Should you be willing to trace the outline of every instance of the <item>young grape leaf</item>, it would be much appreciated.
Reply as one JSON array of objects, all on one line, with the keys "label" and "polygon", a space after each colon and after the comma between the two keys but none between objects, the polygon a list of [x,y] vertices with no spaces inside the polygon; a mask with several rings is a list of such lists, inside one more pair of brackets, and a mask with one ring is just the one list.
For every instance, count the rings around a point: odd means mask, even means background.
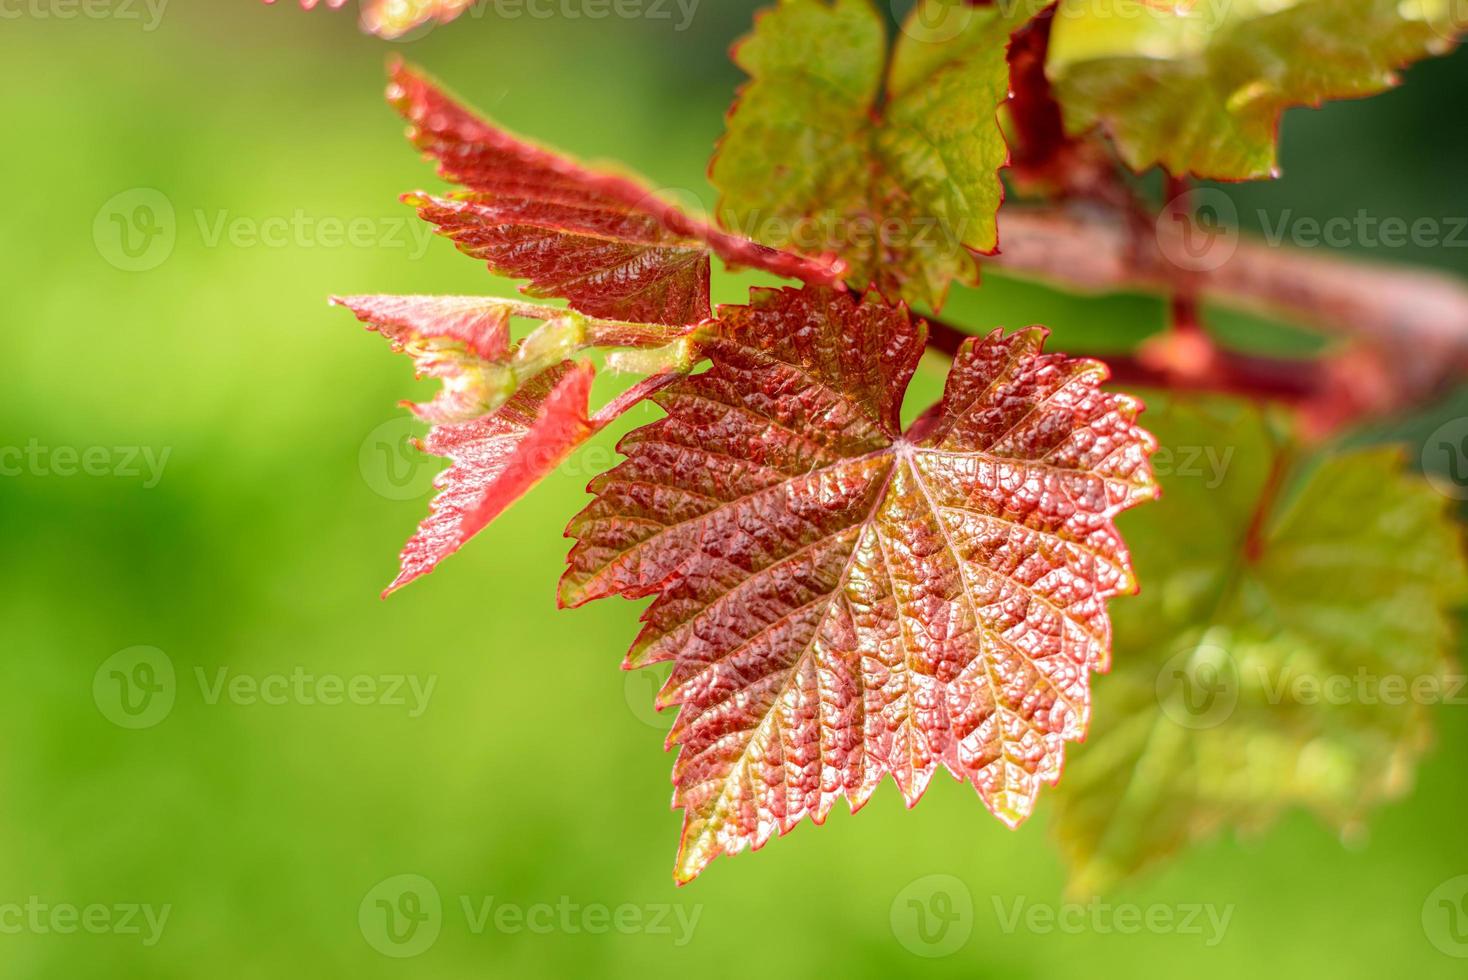
[{"label": "young grape leaf", "polygon": [[710,253],[697,240],[677,238],[646,215],[594,205],[582,205],[475,194],[449,198],[418,194],[402,198],[467,255],[486,261],[492,273],[531,280],[521,291],[535,297],[565,297],[574,308],[593,316],[674,324],[697,323],[709,315]]},{"label": "young grape leaf", "polygon": [[757,17],[754,32],[736,47],[733,58],[750,76],[731,111],[726,133],[711,164],[710,177],[722,196],[716,213],[724,227],[774,246],[808,252],[833,250],[848,262],[853,286],[875,285],[885,296],[940,307],[952,282],[976,283],[975,252],[992,253],[997,246],[995,217],[1003,195],[998,173],[1008,156],[996,113],[1008,95],[1009,71],[1005,56],[1011,34],[1046,4],[1021,0],[983,8],[944,0],[922,0],[912,12],[889,56],[883,19],[868,0],[783,0]]},{"label": "young grape leaf", "polygon": [[[475,0],[366,0],[362,5],[361,24],[363,29],[386,39],[396,39],[431,21],[446,24],[474,5]],[[313,10],[322,0],[300,0],[301,8]],[[348,0],[324,0],[326,6],[335,9],[343,7]],[[263,0],[272,5],[276,0]]]},{"label": "young grape leaf", "polygon": [[511,358],[509,331],[511,313],[502,301],[478,297],[416,296],[333,297],[332,304],[346,306],[363,322],[389,339],[395,350],[412,355],[419,376],[440,379],[444,385],[432,402],[410,406],[421,419],[436,423],[467,421],[493,410],[513,393],[513,375],[503,367]]},{"label": "young grape leaf", "polygon": [[1352,451],[1327,460],[1314,471],[1281,516],[1255,528],[1257,506],[1271,484],[1271,459],[1279,450],[1252,409],[1222,405],[1155,410],[1150,420],[1173,462],[1162,503],[1122,522],[1139,572],[1150,585],[1139,598],[1117,608],[1114,642],[1128,653],[1097,689],[1097,719],[1086,745],[1074,751],[1057,796],[1056,833],[1071,863],[1074,893],[1088,895],[1229,827],[1257,832],[1290,806],[1306,807],[1345,834],[1358,828],[1368,810],[1406,792],[1429,730],[1427,701],[1452,689],[1442,686],[1453,620],[1449,610],[1468,596],[1460,535],[1440,495],[1403,471],[1400,452],[1378,449]]},{"label": "young grape leaf", "polygon": [[594,372],[589,364],[565,361],[527,381],[498,411],[465,422],[437,425],[422,444],[425,451],[452,460],[452,465],[437,477],[431,511],[401,552],[401,573],[388,588],[385,595],[432,571],[442,559],[453,553],[552,470],[597,430],[587,416],[589,394]]},{"label": "young grape leaf", "polygon": [[1071,131],[1078,134],[1098,125],[1110,134],[1126,164],[1139,171],[1160,163],[1173,175],[1229,180],[1256,179],[1278,175],[1277,138],[1281,114],[1290,106],[1318,106],[1325,100],[1371,96],[1396,84],[1398,70],[1420,59],[1449,52],[1454,37],[1468,26],[1468,11],[1449,0],[1257,0],[1114,8],[1079,0],[1062,0],[1052,36],[1048,68]]},{"label": "young grape leaf", "polygon": [[[357,296],[332,298],[412,358],[420,375],[440,379],[443,388],[432,402],[410,406],[419,417],[435,425],[419,448],[454,461],[438,478],[431,513],[402,553],[402,571],[388,593],[433,570],[568,456],[577,446],[698,359],[700,330],[680,333],[648,324],[595,321],[570,313],[489,297],[409,296]],[[658,374],[638,384],[589,418],[587,402],[594,369],[566,359],[588,345],[615,345],[635,341],[654,348],[647,353]],[[545,320],[539,329],[512,347],[508,327],[516,314]]]},{"label": "young grape leaf", "polygon": [[639,182],[625,176],[593,172],[498,129],[453,100],[422,74],[400,63],[392,67],[388,99],[410,123],[409,139],[439,165],[440,176],[469,188],[469,193],[446,197],[417,193],[403,198],[468,254],[484,260],[495,273],[531,280],[524,291],[534,296],[563,296],[575,309],[592,316],[671,324],[693,324],[709,316],[710,251],[730,262],[817,282],[839,282],[842,267],[782,253],[714,230],[663,200]]},{"label": "young grape leaf", "polygon": [[681,746],[673,776],[685,826],[674,876],[688,882],[716,855],[758,846],[809,816],[819,824],[840,795],[857,810],[889,772],[913,806],[940,765],[974,785],[989,810],[1012,827],[1028,817],[1041,784],[1058,779],[1065,742],[1083,736],[1089,716],[1089,674],[1109,665],[1107,599],[1135,587],[1114,515],[1156,493],[1147,458],[1155,444],[1136,424],[1137,401],[1098,390],[1107,370],[1098,362],[1042,353],[1042,328],[971,340],[958,352],[942,404],[903,435],[898,424],[901,398],[924,347],[926,326],[879,299],[811,288],[755,291],[750,306],[721,309],[707,372],[678,380],[654,397],[668,417],[629,434],[618,447],[628,458],[590,485],[597,498],[567,528],[575,543],[560,597],[569,606],[608,596],[656,596],[626,666],[674,661],[660,704],[681,706],[668,743]]},{"label": "young grape leaf", "polygon": [[[698,225],[625,178],[593,173],[494,129],[454,102],[421,76],[397,64],[389,94],[412,124],[410,137],[442,166],[440,172],[472,189],[462,198],[411,197],[427,217],[438,222],[467,251],[487,259],[493,269],[531,279],[530,292],[568,298],[572,311],[486,297],[362,296],[335,299],[413,358],[419,374],[441,379],[444,387],[433,400],[412,409],[435,426],[422,446],[455,462],[440,476],[432,513],[402,553],[402,573],[389,592],[428,572],[480,530],[586,438],[700,358],[701,323],[709,318],[709,249],[784,271],[839,281],[840,266],[819,266]],[[566,360],[586,347],[639,349],[618,362],[653,374],[590,418],[586,406],[592,369]],[[509,330],[512,316],[544,321],[534,333],[512,347]]]}]

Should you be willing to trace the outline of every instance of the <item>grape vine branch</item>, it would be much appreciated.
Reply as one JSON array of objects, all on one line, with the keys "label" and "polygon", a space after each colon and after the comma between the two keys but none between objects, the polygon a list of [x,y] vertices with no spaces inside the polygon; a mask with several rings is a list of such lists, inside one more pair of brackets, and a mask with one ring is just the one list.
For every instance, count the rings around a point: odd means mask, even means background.
[{"label": "grape vine branch", "polygon": [[[690,882],[715,856],[759,848],[805,821],[823,822],[838,799],[858,810],[889,777],[911,807],[940,770],[966,783],[1005,826],[1021,825],[1088,731],[1111,747],[1080,754],[1059,794],[1057,832],[1080,881],[1099,887],[1229,824],[1258,826],[1292,803],[1343,827],[1405,788],[1399,774],[1423,749],[1424,712],[1302,713],[1284,727],[1270,704],[1241,702],[1229,729],[1177,736],[1162,679],[1218,663],[1209,651],[1231,647],[1253,664],[1323,663],[1344,674],[1374,663],[1440,673],[1454,606],[1468,595],[1459,531],[1437,495],[1389,453],[1327,446],[1347,426],[1426,404],[1468,372],[1468,287],[1448,277],[1279,248],[1202,226],[1193,212],[1201,181],[1277,177],[1277,129],[1285,108],[1383,91],[1408,63],[1449,50],[1468,21],[1418,0],[1303,0],[1268,12],[1241,7],[1211,25],[1162,6],[1118,26],[1084,5],[1061,21],[1056,2],[919,0],[895,37],[872,0],[778,0],[732,53],[746,73],[708,172],[720,198],[711,220],[685,211],[629,176],[593,169],[499,129],[411,67],[394,64],[388,98],[409,123],[409,139],[458,190],[403,197],[463,252],[568,308],[491,297],[347,296],[336,299],[443,387],[414,411],[432,426],[422,448],[450,460],[389,592],[432,571],[583,444],[644,401],[664,414],[620,440],[621,462],[592,480],[557,596],[566,608],[609,596],[651,600],[624,667],[673,664],[657,704],[674,708],[674,804],[684,815],[675,879]],[[979,264],[1076,292],[1147,291],[1166,300],[1167,328],[1129,353],[1078,357],[1049,350],[1043,327],[978,334],[936,316],[954,285],[978,286]],[[1288,360],[1222,347],[1204,321],[1215,306],[1293,321],[1331,336],[1325,354]],[[1242,460],[1207,489],[1173,482],[1162,502],[1153,456],[1173,446],[1238,448]],[[942,398],[903,428],[902,403],[924,349],[952,358]],[[750,290],[745,304],[711,304],[712,259],[799,283]],[[369,8],[384,35],[462,13],[462,4]],[[1117,670],[1093,729],[1092,675],[1112,668],[1113,597],[1136,595],[1141,572],[1172,581],[1119,605]],[[594,356],[641,381],[593,411]],[[1189,395],[1140,424],[1141,402],[1114,386]],[[1303,752],[1330,752],[1349,777],[1309,783]],[[1135,175],[1162,170],[1162,203],[1149,201]],[[1209,783],[1269,789],[1232,800]],[[1244,743],[1274,746],[1266,756],[1238,756]],[[1381,613],[1384,593],[1411,618]],[[936,225],[936,241],[906,234]]]}]

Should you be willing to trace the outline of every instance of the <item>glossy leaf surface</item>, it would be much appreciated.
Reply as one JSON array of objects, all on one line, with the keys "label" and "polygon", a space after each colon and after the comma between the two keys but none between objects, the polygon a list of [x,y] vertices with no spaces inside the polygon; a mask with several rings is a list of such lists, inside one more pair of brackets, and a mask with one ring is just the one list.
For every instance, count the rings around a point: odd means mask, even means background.
[{"label": "glossy leaf surface", "polygon": [[564,297],[576,309],[591,316],[689,326],[709,316],[710,254],[717,254],[731,265],[747,266],[816,283],[838,283],[844,268],[828,259],[805,259],[721,232],[686,214],[631,176],[592,170],[494,127],[413,68],[394,65],[387,97],[410,123],[409,139],[439,164],[440,175],[469,189],[451,197],[417,193],[405,198],[466,253],[486,261],[495,273],[530,280],[530,295]]},{"label": "glossy leaf surface", "polygon": [[1042,352],[1043,329],[970,340],[956,358],[942,405],[904,434],[899,430],[899,404],[924,345],[925,326],[879,300],[808,289],[755,292],[750,306],[722,309],[708,372],[677,381],[654,397],[668,417],[630,434],[620,445],[628,460],[592,482],[597,498],[567,529],[577,539],[562,586],[562,601],[572,605],[614,594],[655,597],[627,666],[674,661],[660,703],[681,706],[669,742],[681,746],[673,776],[685,826],[675,877],[689,881],[716,855],[760,846],[808,816],[820,823],[841,795],[859,808],[889,773],[911,806],[940,766],[973,784],[995,816],[1013,826],[1029,815],[1041,785],[1058,779],[1065,742],[1083,736],[1090,713],[1089,676],[1109,663],[1108,598],[1134,588],[1130,564],[1112,517],[1155,493],[1147,460],[1152,438],[1136,426],[1137,402],[1100,391],[1103,365]]},{"label": "glossy leaf surface", "polygon": [[710,251],[699,241],[671,229],[654,209],[666,208],[647,190],[628,179],[594,173],[495,128],[466,109],[417,72],[400,65],[395,67],[388,98],[411,123],[410,140],[439,163],[441,176],[470,188],[470,193],[452,198],[417,193],[404,198],[467,254],[485,260],[495,273],[531,280],[524,291],[537,297],[564,297],[577,309],[591,316],[675,324],[693,324],[709,316]]}]

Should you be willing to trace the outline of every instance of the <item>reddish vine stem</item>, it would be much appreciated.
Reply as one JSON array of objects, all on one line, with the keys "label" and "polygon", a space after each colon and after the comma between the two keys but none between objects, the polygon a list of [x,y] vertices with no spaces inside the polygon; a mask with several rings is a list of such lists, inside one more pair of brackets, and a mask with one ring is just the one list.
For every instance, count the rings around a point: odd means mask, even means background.
[{"label": "reddish vine stem", "polygon": [[1046,197],[1079,198],[1105,201],[1120,206],[1130,206],[1134,195],[1118,176],[1114,162],[1098,141],[1073,138],[1065,129],[1063,113],[1045,70],[1056,9],[1053,3],[1013,36],[1008,53],[1010,76],[1009,118],[1013,129],[1009,168],[1017,187],[1024,193],[1037,192]]},{"label": "reddish vine stem", "polygon": [[[1235,309],[1274,316],[1331,334],[1398,347],[1456,372],[1468,364],[1468,284],[1449,274],[1366,261],[1337,254],[1273,245],[1246,236],[1220,235],[1194,256],[1200,299]],[[1166,257],[1177,246],[1163,224],[1154,236],[1137,242],[1126,215],[1106,206],[1007,206],[1000,212],[1004,239],[1001,253],[985,261],[1017,277],[1037,279],[1073,292],[1094,294],[1114,292],[1169,292],[1183,271]]]},{"label": "reddish vine stem", "polygon": [[1157,367],[1134,355],[1099,355],[1111,370],[1111,379],[1115,384],[1237,395],[1300,406],[1318,399],[1327,392],[1330,373],[1315,362],[1265,358],[1218,350],[1208,372],[1203,375],[1179,375]]},{"label": "reddish vine stem", "polygon": [[[1172,295],[1184,276],[1195,284],[1198,300],[1295,323],[1348,341],[1342,354],[1315,362],[1313,370],[1296,361],[1276,362],[1217,351],[1217,369],[1229,376],[1216,386],[1273,398],[1272,391],[1309,388],[1311,427],[1318,432],[1427,404],[1468,374],[1468,285],[1450,275],[1271,245],[1232,233],[1210,238],[1204,250],[1188,252],[1194,271],[1183,270],[1167,256],[1182,254],[1171,223],[1164,222],[1140,236],[1128,212],[1107,206],[1074,205],[1006,207],[1000,212],[1005,247],[990,263],[1011,274],[1081,293],[1144,292]],[[1304,370],[1316,378],[1309,383],[1280,376]],[[1204,379],[1191,379],[1187,386],[1197,388]],[[1164,386],[1178,387],[1175,376]]]},{"label": "reddish vine stem", "polygon": [[1295,458],[1294,454],[1287,446],[1280,446],[1276,451],[1271,463],[1270,470],[1255,505],[1243,543],[1243,551],[1246,561],[1256,564],[1263,556],[1268,526],[1284,489]]},{"label": "reddish vine stem", "polygon": [[[1186,272],[1173,278],[1169,300],[1170,327],[1165,334],[1146,343],[1141,350],[1141,361],[1164,372],[1190,382],[1231,368],[1204,328],[1198,293],[1199,287],[1195,276]],[[1168,175],[1166,181],[1162,216],[1191,225],[1194,219],[1187,178]],[[1134,240],[1146,238],[1146,227],[1156,222],[1145,219],[1129,221],[1134,230]]]},{"label": "reddish vine stem", "polygon": [[[1010,167],[1016,186],[1060,203],[1042,208],[1004,207],[1002,248],[992,261],[1000,267],[1065,287],[1094,291],[1144,290],[1169,296],[1172,329],[1134,355],[1106,356],[1114,381],[1183,390],[1214,391],[1287,402],[1301,408],[1302,429],[1319,436],[1368,417],[1384,415],[1429,402],[1468,373],[1468,285],[1442,275],[1377,266],[1277,247],[1196,228],[1193,222],[1161,221],[1124,181],[1101,141],[1071,137],[1045,70],[1056,7],[1050,6],[1014,37],[1009,52],[1014,132]],[[1219,349],[1202,327],[1203,301],[1279,317],[1350,338],[1345,353],[1314,361],[1289,361],[1243,355]],[[1166,177],[1164,208],[1188,207],[1186,177]],[[957,347],[947,325],[936,323],[932,337],[940,349]]]},{"label": "reddish vine stem", "polygon": [[[1170,305],[1172,331],[1180,337],[1195,340],[1205,336],[1202,324],[1198,294],[1198,284],[1193,274],[1178,274],[1173,283]],[[1164,208],[1168,209],[1177,217],[1191,219],[1191,205],[1187,197],[1190,187],[1187,178],[1167,175]]]},{"label": "reddish vine stem", "polygon": [[1047,179],[1053,176],[1059,157],[1075,142],[1065,133],[1060,106],[1054,96],[1044,67],[1053,24],[1054,7],[1039,13],[1033,21],[1014,35],[1008,54],[1011,73],[1011,117],[1015,132],[1011,154],[1011,168],[1031,179]]},{"label": "reddish vine stem", "polygon": [[[1221,350],[1216,353],[1211,369],[1203,374],[1180,374],[1157,365],[1143,356],[1122,353],[1089,355],[1108,364],[1113,383],[1133,386],[1228,394],[1270,400],[1299,405],[1320,397],[1328,389],[1330,374],[1316,361],[1266,358]],[[962,344],[974,335],[945,322],[929,318],[929,346],[952,357]]]},{"label": "reddish vine stem", "polygon": [[640,402],[650,397],[661,389],[686,376],[685,372],[669,371],[647,377],[627,389],[609,402],[591,418],[592,424],[599,429],[608,425]]},{"label": "reddish vine stem", "polygon": [[[1019,186],[1052,197],[1106,207],[1122,231],[1100,247],[1106,250],[1096,260],[1116,263],[1114,278],[1138,268],[1157,269],[1166,263],[1151,236],[1156,221],[1151,209],[1119,178],[1116,166],[1096,140],[1077,140],[1066,133],[1062,112],[1044,69],[1056,10],[1052,5],[1014,36],[1008,55],[1011,73],[1011,118],[1015,127],[1010,169]],[[1218,349],[1203,330],[1201,312],[1204,277],[1172,266],[1166,275],[1149,276],[1148,287],[1170,295],[1171,332],[1136,353],[1099,356],[1109,367],[1114,383],[1132,386],[1219,393],[1281,402],[1305,409],[1307,428],[1325,429],[1350,412],[1315,408],[1330,401],[1331,381],[1344,375],[1334,364],[1264,358]],[[1065,263],[1054,260],[1054,241],[1034,242],[1030,224],[1014,220],[1015,207],[1004,208],[1002,249],[994,261],[1004,268],[1059,273],[1052,278],[1064,280]],[[952,356],[969,334],[943,321],[930,319],[929,345]],[[1168,177],[1165,196],[1168,207],[1186,206],[1187,179]],[[1097,248],[1099,243],[1066,242],[1073,247]]]}]

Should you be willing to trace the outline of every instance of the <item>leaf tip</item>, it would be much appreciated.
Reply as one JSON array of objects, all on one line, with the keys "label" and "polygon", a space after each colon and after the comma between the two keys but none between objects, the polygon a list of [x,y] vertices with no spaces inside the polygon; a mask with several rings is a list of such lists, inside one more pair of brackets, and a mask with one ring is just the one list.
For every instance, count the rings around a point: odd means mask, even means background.
[{"label": "leaf tip", "polygon": [[576,609],[586,604],[590,598],[584,586],[580,583],[573,581],[571,577],[571,570],[567,569],[558,585],[557,594],[557,608],[563,610]]},{"label": "leaf tip", "polygon": [[1035,803],[1035,795],[1026,792],[1006,789],[990,794],[979,791],[983,801],[991,813],[1011,831],[1018,830],[1032,815]]},{"label": "leaf tip", "polygon": [[434,570],[437,566],[437,560],[427,564],[415,563],[410,565],[410,558],[407,548],[400,559],[401,566],[397,575],[381,593],[379,597],[385,601],[422,576]]},{"label": "leaf tip", "polygon": [[389,82],[386,94],[388,101],[396,107],[401,108],[401,103],[408,98],[407,85],[417,83],[422,84],[425,80],[422,73],[398,54],[392,54],[387,58],[386,67]]},{"label": "leaf tip", "polygon": [[673,881],[680,887],[690,884],[703,872],[718,852],[717,848],[710,846],[707,832],[700,830],[696,837],[685,832],[673,870]]}]

